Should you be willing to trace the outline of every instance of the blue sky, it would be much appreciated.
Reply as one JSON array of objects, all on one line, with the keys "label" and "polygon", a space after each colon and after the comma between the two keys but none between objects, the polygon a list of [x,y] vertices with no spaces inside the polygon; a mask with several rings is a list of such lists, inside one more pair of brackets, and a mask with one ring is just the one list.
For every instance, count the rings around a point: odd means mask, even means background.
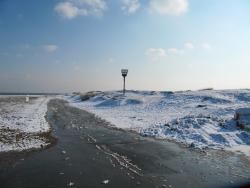
[{"label": "blue sky", "polygon": [[27,0],[0,0],[0,92],[59,92],[101,90],[115,90],[120,89],[122,85],[121,68],[128,68],[127,87],[131,89],[150,90],[176,90],[197,89],[211,87],[218,89],[243,88],[249,88],[250,52],[250,1],[246,0],[101,0],[45,0],[41,1]]}]

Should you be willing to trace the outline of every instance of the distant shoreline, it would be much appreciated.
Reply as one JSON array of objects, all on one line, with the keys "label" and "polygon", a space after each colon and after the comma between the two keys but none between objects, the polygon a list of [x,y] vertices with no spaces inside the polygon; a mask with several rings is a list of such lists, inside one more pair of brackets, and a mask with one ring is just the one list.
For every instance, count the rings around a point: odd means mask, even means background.
[{"label": "distant shoreline", "polygon": [[6,93],[8,92],[4,93],[1,93],[0,91],[0,95],[60,95],[65,93],[27,93],[29,92],[25,93],[16,93],[12,92]]}]

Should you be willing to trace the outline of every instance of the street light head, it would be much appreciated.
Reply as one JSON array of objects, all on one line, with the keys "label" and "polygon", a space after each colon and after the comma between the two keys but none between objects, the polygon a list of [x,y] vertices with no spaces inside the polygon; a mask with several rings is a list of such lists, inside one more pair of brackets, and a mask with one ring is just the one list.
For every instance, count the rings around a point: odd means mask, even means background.
[{"label": "street light head", "polygon": [[125,76],[123,77],[127,76],[128,70],[129,69],[121,69],[122,76]]}]

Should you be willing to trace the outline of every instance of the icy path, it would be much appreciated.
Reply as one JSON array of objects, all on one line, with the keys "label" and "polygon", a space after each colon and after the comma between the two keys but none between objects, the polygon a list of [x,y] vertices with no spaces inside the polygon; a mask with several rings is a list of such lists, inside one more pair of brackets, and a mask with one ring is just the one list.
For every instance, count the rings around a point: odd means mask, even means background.
[{"label": "icy path", "polygon": [[120,128],[134,130],[145,136],[153,136],[158,138],[171,139],[185,144],[191,147],[195,147],[203,149],[206,148],[223,149],[243,152],[250,157],[250,133],[246,131],[239,129],[236,125],[233,119],[234,115],[236,109],[244,107],[250,107],[250,90],[223,90],[221,91],[211,90],[201,91],[165,92],[143,91],[128,91],[125,97],[120,93],[115,91],[111,92],[101,92],[92,97],[88,100],[82,102],[80,96],[65,97],[72,105],[86,110],[93,113]]},{"label": "icy path", "polygon": [[50,99],[49,97],[41,96],[33,98],[27,104],[25,101],[25,97],[5,97],[1,96],[0,101],[0,130],[1,134],[0,139],[0,152],[13,151],[18,151],[30,149],[43,147],[47,145],[49,141],[42,135],[50,131],[50,127],[45,119],[45,117],[47,110],[47,103]]}]

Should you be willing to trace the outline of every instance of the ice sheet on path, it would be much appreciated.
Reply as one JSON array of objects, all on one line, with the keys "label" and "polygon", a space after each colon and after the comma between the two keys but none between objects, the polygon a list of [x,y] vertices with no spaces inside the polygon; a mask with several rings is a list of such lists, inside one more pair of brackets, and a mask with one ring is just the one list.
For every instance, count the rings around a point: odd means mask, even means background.
[{"label": "ice sheet on path", "polygon": [[45,117],[47,110],[47,102],[49,101],[50,97],[40,96],[35,99],[31,100],[28,103],[24,102],[20,102],[12,101],[13,97],[12,99],[9,95],[4,97],[9,99],[6,101],[1,101],[0,120],[0,129],[1,133],[0,144],[0,152],[11,151],[16,150],[14,151],[18,151],[25,150],[35,148],[39,148],[48,144],[46,140],[40,137],[39,138],[39,134],[45,133],[49,131],[50,127],[46,121]]},{"label": "ice sheet on path", "polygon": [[233,118],[236,110],[240,108],[250,108],[250,90],[204,90],[200,91],[163,92],[149,91],[128,91],[124,97],[121,92],[116,91],[104,92],[100,92],[86,101],[81,101],[81,96],[72,96],[64,97],[73,105],[93,113],[120,128],[134,130],[145,136],[152,136],[160,138],[172,139],[179,142],[186,144],[193,147],[204,148],[224,149],[231,150],[239,150],[234,148],[246,148],[241,151],[250,156],[250,133],[237,127]]}]

